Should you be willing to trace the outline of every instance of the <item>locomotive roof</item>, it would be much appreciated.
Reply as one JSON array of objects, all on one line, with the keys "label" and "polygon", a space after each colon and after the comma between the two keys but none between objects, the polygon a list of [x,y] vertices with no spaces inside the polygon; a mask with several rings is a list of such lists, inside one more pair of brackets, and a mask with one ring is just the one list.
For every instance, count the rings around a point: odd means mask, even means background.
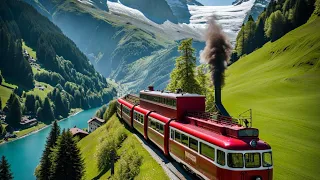
[{"label": "locomotive roof", "polygon": [[165,91],[153,91],[147,90],[144,90],[140,91],[140,93],[152,95],[156,96],[160,96],[172,98],[183,97],[205,97],[205,96],[197,94],[183,93],[176,93]]}]

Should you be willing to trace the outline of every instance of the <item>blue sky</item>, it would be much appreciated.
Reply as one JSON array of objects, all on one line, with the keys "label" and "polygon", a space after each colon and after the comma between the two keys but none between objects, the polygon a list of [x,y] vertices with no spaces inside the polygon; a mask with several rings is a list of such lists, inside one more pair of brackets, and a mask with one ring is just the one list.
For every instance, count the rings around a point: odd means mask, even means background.
[{"label": "blue sky", "polygon": [[236,0],[196,0],[199,2],[203,4],[204,5],[213,5],[217,6],[226,5],[230,5]]}]

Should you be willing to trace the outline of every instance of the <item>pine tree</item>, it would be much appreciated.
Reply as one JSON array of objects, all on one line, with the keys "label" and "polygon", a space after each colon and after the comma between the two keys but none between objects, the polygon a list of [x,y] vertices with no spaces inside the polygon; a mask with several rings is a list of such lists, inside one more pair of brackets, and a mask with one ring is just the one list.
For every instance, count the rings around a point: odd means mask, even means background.
[{"label": "pine tree", "polygon": [[61,118],[58,116],[66,117],[68,115],[68,111],[63,102],[63,99],[59,90],[57,90],[57,91],[54,103],[55,105],[55,110],[54,115],[55,113],[56,118]]},{"label": "pine tree", "polygon": [[170,82],[167,87],[167,89],[171,91],[175,91],[177,89],[181,89],[185,92],[190,93],[198,93],[200,89],[200,85],[198,83],[195,78],[196,59],[194,55],[195,50],[192,46],[192,39],[188,39],[183,41],[182,41],[180,47],[179,45],[178,49],[181,54],[181,56],[176,59],[176,63],[175,68],[172,72],[170,76]]},{"label": "pine tree", "polygon": [[16,95],[12,92],[7,102],[6,101],[6,106],[5,106],[4,110],[7,114],[9,111],[10,108],[11,110],[11,105]]},{"label": "pine tree", "polygon": [[285,19],[282,13],[278,10],[270,15],[270,16],[267,20],[267,21],[265,25],[265,30],[267,37],[271,39],[271,41],[275,41],[284,35],[284,31]]},{"label": "pine tree", "polygon": [[254,51],[256,46],[255,45],[255,35],[256,23],[255,23],[253,18],[251,14],[248,19],[248,21],[245,26],[245,30],[247,33],[245,37],[245,42],[244,42],[246,45],[245,54],[248,54]]},{"label": "pine tree", "polygon": [[47,123],[51,123],[54,119],[54,115],[53,111],[51,107],[50,101],[48,97],[46,97],[43,105],[42,111],[42,115],[43,121]]},{"label": "pine tree", "polygon": [[256,44],[255,44],[257,49],[258,48],[262,47],[265,43],[266,41],[264,28],[265,24],[265,12],[264,12],[260,14],[256,23],[255,38]]},{"label": "pine tree", "polygon": [[197,74],[196,78],[197,82],[201,85],[200,86],[201,93],[198,94],[206,95],[207,93],[207,89],[206,89],[208,82],[206,74],[206,69],[205,65],[201,65],[197,67]]},{"label": "pine tree", "polygon": [[34,95],[30,94],[27,94],[26,96],[25,107],[27,112],[31,112],[35,113],[37,109],[35,109],[35,99]]},{"label": "pine tree", "polygon": [[14,95],[12,102],[12,103],[9,107],[11,108],[7,110],[9,111],[8,112],[5,121],[11,126],[15,128],[17,128],[19,127],[22,116],[21,110],[21,106],[18,98]]},{"label": "pine tree", "polygon": [[56,147],[54,149],[52,156],[52,170],[51,179],[66,179],[81,180],[84,174],[84,162],[82,158],[81,159],[81,154],[79,149],[75,140],[70,132],[71,131],[63,131],[61,135],[58,139]]},{"label": "pine tree", "polygon": [[240,57],[245,54],[245,33],[246,35],[245,30],[245,25],[243,24],[240,30],[236,39],[236,45],[235,50],[238,57]]},{"label": "pine tree", "polygon": [[310,16],[313,11],[312,9],[311,12],[308,12],[308,6],[306,0],[296,0],[295,6],[293,12],[293,18],[292,20],[294,28],[298,27],[303,24],[308,20]]},{"label": "pine tree", "polygon": [[6,156],[2,156],[0,163],[0,180],[12,180],[13,178],[13,176],[10,169],[10,166],[5,157]]},{"label": "pine tree", "polygon": [[47,138],[46,145],[41,158],[39,166],[36,170],[35,174],[38,180],[48,180],[50,176],[51,172],[52,164],[50,158],[52,152],[52,148],[57,144],[57,140],[60,134],[60,128],[57,123],[57,121],[54,121],[52,124],[52,128],[48,137]]}]

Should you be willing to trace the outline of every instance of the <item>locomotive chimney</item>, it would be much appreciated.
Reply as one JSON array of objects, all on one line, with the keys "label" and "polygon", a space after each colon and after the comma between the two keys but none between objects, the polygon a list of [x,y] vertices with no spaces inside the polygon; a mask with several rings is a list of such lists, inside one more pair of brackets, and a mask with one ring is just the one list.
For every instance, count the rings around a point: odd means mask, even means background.
[{"label": "locomotive chimney", "polygon": [[220,27],[216,23],[214,17],[209,21],[209,26],[207,30],[206,39],[206,46],[201,55],[201,59],[208,63],[210,67],[212,74],[212,80],[214,84],[215,90],[215,102],[217,110],[224,116],[230,116],[229,114],[223,105],[221,101],[221,90],[224,84],[224,73],[227,66],[227,61],[229,60],[232,48],[232,47],[224,33]]},{"label": "locomotive chimney", "polygon": [[148,90],[150,91],[154,91],[154,87],[152,86],[148,86]]}]

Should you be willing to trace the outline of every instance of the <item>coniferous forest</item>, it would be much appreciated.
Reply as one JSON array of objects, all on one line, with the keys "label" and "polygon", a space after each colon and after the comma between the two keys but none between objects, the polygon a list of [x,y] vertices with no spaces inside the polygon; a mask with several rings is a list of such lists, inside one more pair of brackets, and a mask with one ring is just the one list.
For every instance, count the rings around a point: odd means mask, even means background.
[{"label": "coniferous forest", "polygon": [[[9,124],[14,128],[18,128],[22,114],[36,115],[38,119],[43,122],[48,123],[55,119],[60,119],[67,116],[72,108],[78,108],[87,109],[99,106],[109,101],[114,94],[115,90],[107,84],[106,79],[101,74],[97,73],[87,58],[68,37],[63,34],[61,30],[48,19],[40,14],[31,6],[23,2],[16,0],[6,0],[1,2],[0,13],[0,58],[1,83],[3,78],[9,83],[17,86],[7,102],[5,107],[2,107],[7,116],[6,118]],[[39,89],[49,86],[53,86],[53,90],[47,93],[45,98],[41,98],[35,93],[25,93],[32,91],[36,88],[39,83],[48,84]],[[23,43],[36,51],[36,57],[30,57],[23,47]],[[31,63],[30,58],[35,61]]]},{"label": "coniferous forest", "polygon": [[249,16],[248,21],[242,25],[242,27],[236,39],[236,44],[231,60],[232,63],[238,60],[242,56],[248,54],[261,47],[266,43],[270,41],[273,42],[280,38],[290,31],[298,27],[307,22],[313,12],[315,8],[315,0],[271,0],[267,8],[261,13],[256,21],[254,20],[252,16]]}]

